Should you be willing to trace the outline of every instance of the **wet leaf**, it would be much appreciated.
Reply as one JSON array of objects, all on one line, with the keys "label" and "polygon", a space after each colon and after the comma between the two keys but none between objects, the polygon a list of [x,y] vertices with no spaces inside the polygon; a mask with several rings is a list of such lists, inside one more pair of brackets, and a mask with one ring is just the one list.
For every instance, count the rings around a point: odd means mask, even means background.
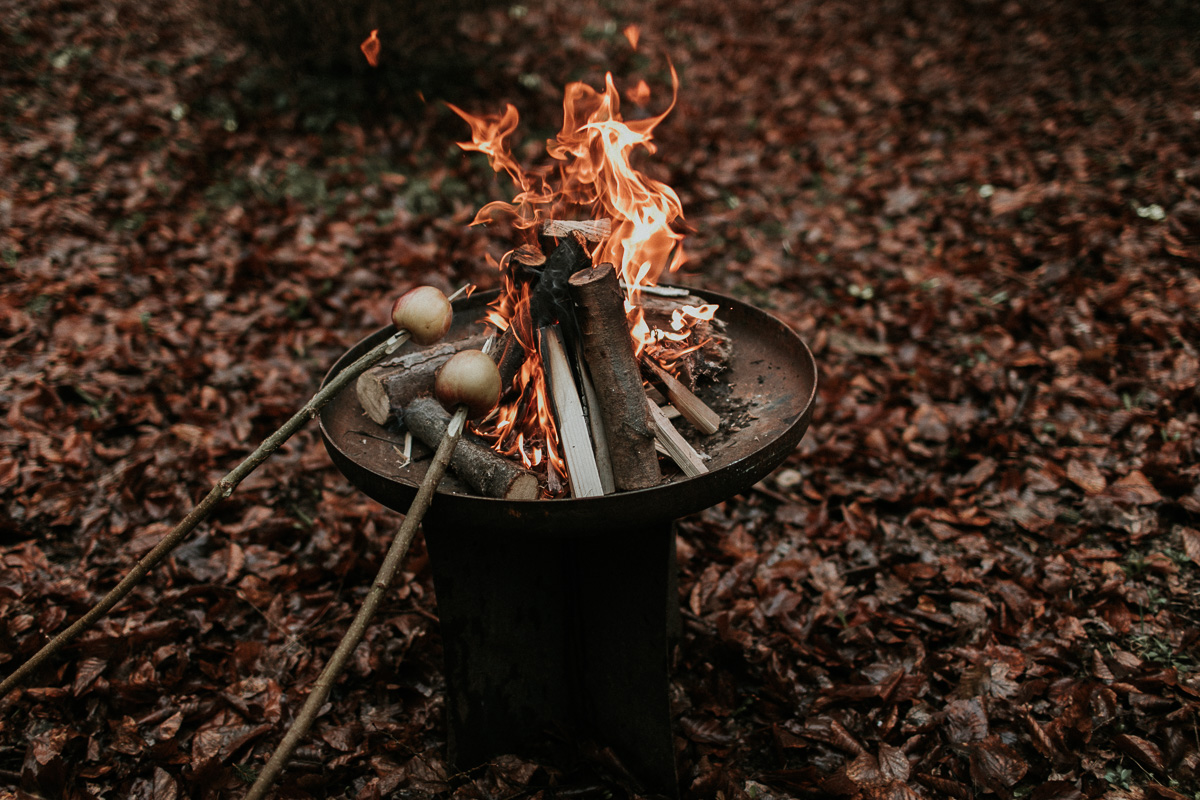
[{"label": "wet leaf", "polygon": [[1160,774],[1165,773],[1166,767],[1161,751],[1157,746],[1141,737],[1131,734],[1122,733],[1114,736],[1114,743],[1117,748],[1146,768]]},{"label": "wet leaf", "polygon": [[1012,748],[1000,741],[999,737],[993,735],[974,745],[970,751],[970,770],[972,778],[979,783],[996,791],[1009,789],[1024,777],[1029,767],[1028,763]]},{"label": "wet leaf", "polygon": [[[444,5],[451,23],[406,25],[397,13],[331,15],[306,3],[35,3],[6,16],[0,99],[7,158],[0,178],[0,673],[7,674],[103,595],[231,468],[301,404],[346,349],[387,322],[392,296],[413,285],[498,287],[505,253],[533,271],[553,244],[502,219],[470,225],[482,203],[511,200],[520,187],[453,145],[470,135],[443,103],[478,113],[521,112],[507,143],[526,168],[549,166],[544,141],[561,127],[562,89],[576,79],[597,88],[610,70],[627,119],[648,123],[672,104],[667,59],[680,75],[678,98],[635,163],[679,196],[682,267],[668,281],[742,299],[786,321],[812,349],[820,372],[810,428],[774,474],[675,523],[680,616],[671,620],[669,695],[681,797],[1009,797],[1074,800],[1118,791],[1171,800],[1200,770],[1194,729],[1200,572],[1196,311],[1200,306],[1200,175],[1195,166],[1195,52],[1170,8],[1068,2],[970,4],[752,3],[747,0],[639,4],[635,21],[595,4]],[[330,462],[318,429],[306,426],[104,620],[2,701],[0,777],[32,797],[240,796],[288,725],[362,599],[399,517],[353,488]],[[424,537],[417,537],[379,616],[277,789],[279,796],[626,797],[638,792],[633,761],[600,734],[583,752],[557,734],[476,768],[448,764],[446,646]],[[694,442],[722,465],[729,434],[764,414],[698,379],[722,412],[723,430]],[[309,71],[272,65],[335,51],[340,65]],[[572,224],[613,213],[563,208]],[[771,398],[770,413],[788,419],[790,398]],[[375,70],[354,45],[379,43]]]}]

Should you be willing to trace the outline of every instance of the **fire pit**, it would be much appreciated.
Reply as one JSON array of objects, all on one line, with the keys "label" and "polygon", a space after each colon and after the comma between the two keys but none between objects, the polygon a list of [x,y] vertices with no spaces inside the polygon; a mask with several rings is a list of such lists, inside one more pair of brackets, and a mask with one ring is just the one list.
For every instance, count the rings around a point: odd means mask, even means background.
[{"label": "fire pit", "polygon": [[[449,473],[424,521],[444,642],[449,758],[465,768],[498,754],[517,751],[550,729],[609,744],[650,789],[675,796],[677,787],[668,692],[668,656],[679,629],[673,521],[748,489],[784,460],[806,432],[815,396],[817,367],[807,347],[787,326],[763,311],[721,294],[692,290],[718,307],[734,351],[713,401],[727,412],[720,431],[704,440],[708,471],[695,477],[672,476],[652,488],[586,498],[516,501],[478,497]],[[403,436],[367,418],[354,391],[345,391],[321,411],[320,428],[331,459],[355,486],[388,508],[406,512],[428,461],[406,463],[399,450]],[[478,323],[496,293],[483,293],[457,303],[449,341],[479,333]],[[326,381],[391,333],[386,328],[359,342],[332,367]]]}]

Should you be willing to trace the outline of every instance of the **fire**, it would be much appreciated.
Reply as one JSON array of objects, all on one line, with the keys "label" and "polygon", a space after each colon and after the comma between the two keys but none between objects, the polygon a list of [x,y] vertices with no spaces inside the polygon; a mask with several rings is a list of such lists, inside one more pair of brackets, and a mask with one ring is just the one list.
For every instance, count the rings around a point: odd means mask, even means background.
[{"label": "fire", "polygon": [[373,29],[367,39],[363,41],[360,47],[370,66],[374,67],[378,67],[378,57],[381,49],[381,45],[377,35],[378,29]]},{"label": "fire", "polygon": [[636,50],[637,49],[640,36],[640,28],[636,25],[630,24],[623,30],[623,34],[629,42],[632,49]]},{"label": "fire", "polygon": [[[500,261],[504,274],[502,292],[487,314],[487,321],[501,330],[511,330],[528,354],[513,384],[518,399],[503,406],[481,433],[491,438],[498,451],[520,457],[528,467],[545,460],[551,491],[565,475],[536,331],[529,316],[530,285],[514,276],[512,263],[537,264],[542,255],[538,242],[539,229],[546,220],[610,220],[609,234],[589,247],[592,264],[613,263],[624,285],[626,312],[636,353],[648,352],[667,364],[684,352],[691,328],[700,320],[711,319],[716,306],[685,307],[675,314],[668,330],[652,329],[643,316],[641,296],[644,287],[654,286],[664,272],[677,270],[685,261],[681,235],[671,227],[684,217],[676,191],[636,169],[631,162],[638,151],[654,155],[653,131],[675,107],[679,81],[672,66],[672,99],[663,113],[638,120],[625,120],[620,113],[620,99],[611,74],[606,75],[603,92],[578,81],[567,86],[563,98],[563,128],[546,144],[551,166],[538,170],[526,170],[514,158],[510,141],[518,122],[518,113],[510,103],[501,114],[476,116],[450,105],[471,127],[471,141],[458,144],[464,150],[485,153],[494,171],[506,173],[518,189],[511,202],[490,202],[477,212],[473,225],[507,218],[524,241]],[[649,97],[644,81],[631,93],[639,104]],[[636,46],[636,31],[631,31],[630,42]]]}]

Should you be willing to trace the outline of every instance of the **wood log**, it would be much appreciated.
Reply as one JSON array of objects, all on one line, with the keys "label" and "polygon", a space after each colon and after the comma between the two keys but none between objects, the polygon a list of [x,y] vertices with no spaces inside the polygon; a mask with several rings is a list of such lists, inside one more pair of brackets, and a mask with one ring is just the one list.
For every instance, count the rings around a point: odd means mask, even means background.
[{"label": "wood log", "polygon": [[[530,296],[530,314],[535,330],[559,322],[573,327],[573,320],[569,314],[562,320],[562,311],[570,311],[571,301],[568,289],[568,278],[591,265],[591,260],[580,239],[573,235],[564,238],[548,257],[539,272],[539,276]],[[575,331],[569,327],[566,332],[568,340],[574,339]]]},{"label": "wood log", "polygon": [[594,384],[584,356],[581,343],[576,344],[575,359],[578,366],[587,422],[590,430],[597,467],[600,476],[604,494],[611,494],[616,490],[609,443]]},{"label": "wood log", "polygon": [[436,371],[449,357],[460,350],[481,348],[487,337],[480,335],[428,347],[388,359],[361,374],[356,383],[356,391],[360,404],[370,419],[380,425],[384,425],[391,414],[397,414],[415,397],[431,394]]},{"label": "wood log", "polygon": [[612,220],[605,218],[600,219],[576,221],[560,220],[548,220],[543,223],[541,232],[543,236],[559,238],[575,233],[590,241],[599,242],[607,238],[611,234]]},{"label": "wood log", "polygon": [[541,351],[556,419],[559,438],[570,477],[571,490],[573,497],[595,497],[604,495],[603,484],[599,475],[589,431],[569,361],[557,326],[551,325],[540,329]]},{"label": "wood log", "polygon": [[[481,495],[512,500],[536,500],[539,494],[539,482],[535,474],[504,457],[482,444],[464,437],[455,449],[450,462],[451,469]],[[413,400],[403,409],[403,422],[413,435],[432,448],[436,448],[444,435],[451,415],[432,397],[421,397]]]},{"label": "wood log", "polygon": [[497,365],[501,378],[502,393],[506,394],[513,386],[513,381],[526,357],[525,350],[510,326],[503,334],[498,345],[494,348],[491,354]]},{"label": "wood log", "polygon": [[668,401],[699,431],[705,435],[711,435],[719,429],[722,418],[673,375],[664,369],[650,357],[643,355],[641,362],[653,379],[665,389]]},{"label": "wood log", "polygon": [[657,443],[662,446],[664,451],[680,468],[689,477],[694,477],[706,473],[708,469],[699,453],[682,436],[667,417],[664,411],[656,405],[651,403],[650,407],[652,416],[657,427]]},{"label": "wood log", "polygon": [[641,374],[633,349],[615,269],[611,264],[604,264],[594,269],[574,274],[568,283],[578,306],[584,354],[594,382],[601,414],[609,440],[615,485],[619,490],[635,490],[657,485],[662,479],[654,446],[655,427],[643,386]]}]

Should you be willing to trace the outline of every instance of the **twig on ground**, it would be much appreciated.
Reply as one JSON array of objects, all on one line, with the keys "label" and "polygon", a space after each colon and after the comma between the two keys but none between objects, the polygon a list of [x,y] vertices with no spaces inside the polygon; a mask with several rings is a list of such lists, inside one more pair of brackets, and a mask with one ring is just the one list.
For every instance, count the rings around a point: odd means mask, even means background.
[{"label": "twig on ground", "polygon": [[81,618],[46,644],[0,684],[0,697],[6,695],[34,671],[93,625],[130,593],[137,584],[202,522],[221,501],[229,497],[240,483],[323,407],[363,372],[407,341],[408,332],[400,331],[372,349],[338,374],[240,464],[220,480],[183,520],[131,569],[127,575]]},{"label": "twig on ground", "polygon": [[368,626],[390,585],[442,478],[465,425],[468,410],[461,406],[453,415],[410,508],[389,549],[364,602],[323,671],[317,679],[303,707],[246,796],[244,800],[261,800],[277,778],[292,753],[307,733],[327,699],[336,680],[365,634]]}]

